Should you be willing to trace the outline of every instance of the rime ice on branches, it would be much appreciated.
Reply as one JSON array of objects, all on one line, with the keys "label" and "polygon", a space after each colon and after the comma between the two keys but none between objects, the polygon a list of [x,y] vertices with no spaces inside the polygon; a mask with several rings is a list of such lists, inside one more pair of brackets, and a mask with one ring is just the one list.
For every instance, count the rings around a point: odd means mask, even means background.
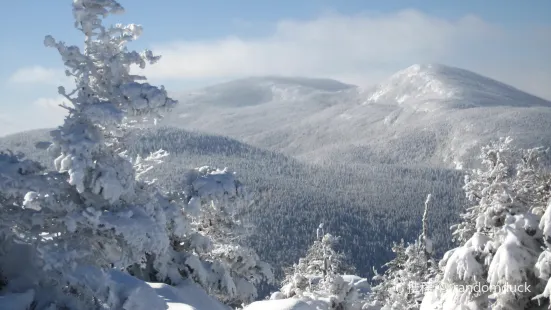
[{"label": "rime ice on branches", "polygon": [[130,74],[133,64],[145,69],[146,63],[153,64],[160,59],[147,50],[141,53],[127,50],[126,44],[140,37],[143,28],[134,24],[105,27],[101,20],[111,14],[122,13],[123,9],[118,2],[111,0],[78,0],[73,2],[73,15],[75,19],[75,27],[83,33],[85,38],[83,50],[73,45],[68,45],[49,36],[45,38],[44,45],[57,48],[66,67],[66,75],[74,77],[76,88],[68,94],[62,86],[58,92],[71,103],[72,107],[67,107],[69,114],[64,123],[58,130],[53,132],[54,146],[61,154],[55,160],[56,169],[60,172],[68,172],[70,184],[75,186],[80,194],[89,193],[101,196],[112,203],[116,202],[122,195],[132,193],[133,173],[131,165],[127,164],[112,150],[122,129],[129,125],[129,120],[138,116],[151,115],[157,116],[160,110],[168,109],[175,105],[176,101],[168,97],[163,87],[157,87],[141,81],[146,77]]}]

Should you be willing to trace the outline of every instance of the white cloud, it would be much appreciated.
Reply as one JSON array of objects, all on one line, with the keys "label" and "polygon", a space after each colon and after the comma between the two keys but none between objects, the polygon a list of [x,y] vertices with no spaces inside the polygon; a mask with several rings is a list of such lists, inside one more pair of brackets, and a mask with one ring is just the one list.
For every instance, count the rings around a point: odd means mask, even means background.
[{"label": "white cloud", "polygon": [[68,111],[60,106],[63,105],[70,105],[69,101],[65,98],[61,96],[57,96],[59,97],[51,98],[42,98],[36,99],[33,103],[33,105],[42,109],[44,109],[50,112],[57,113],[65,112]]},{"label": "white cloud", "polygon": [[32,102],[33,113],[33,117],[27,120],[29,123],[26,127],[39,128],[51,128],[62,124],[65,117],[68,113],[67,109],[61,107],[60,105],[63,104],[69,106],[71,106],[69,102],[64,98],[58,95],[58,97],[48,98],[39,98]]},{"label": "white cloud", "polygon": [[59,69],[47,68],[40,66],[32,66],[18,69],[9,77],[8,82],[15,84],[31,84],[58,85],[68,85],[71,81],[71,79],[65,75],[63,69]]},{"label": "white cloud", "polygon": [[37,109],[36,113],[37,112],[43,115],[47,122],[52,122],[52,121],[56,124],[61,124],[64,118],[69,111],[60,105],[71,106],[68,100],[63,97],[59,96],[54,98],[40,98],[34,101],[32,104]]},{"label": "white cloud", "polygon": [[361,14],[352,16],[333,14],[324,15],[314,20],[302,21],[280,21],[272,34],[252,39],[245,39],[234,36],[207,41],[178,41],[154,46],[153,50],[163,56],[159,63],[145,70],[148,77],[161,80],[180,80],[215,79],[270,74],[331,77],[358,84],[374,84],[395,71],[416,63],[441,63],[458,66],[491,76],[551,99],[551,69],[547,63],[551,45],[547,39],[551,34],[548,28],[535,33],[532,29],[520,30],[514,33],[473,16],[450,20],[429,16],[413,9],[390,14]]},{"label": "white cloud", "polygon": [[31,102],[31,105],[21,105],[22,109],[15,109],[9,114],[0,114],[0,136],[27,130],[46,128],[53,128],[62,124],[65,116],[68,114],[68,111],[60,106],[61,103],[71,107],[71,105],[64,97],[58,96],[49,98],[47,97],[39,98]]},{"label": "white cloud", "polygon": [[[436,17],[412,10],[387,14],[376,14],[366,13],[354,15],[325,14],[315,19],[301,21],[283,20],[277,23],[274,31],[262,37],[248,38],[233,36],[210,40],[166,42],[152,46],[153,51],[163,56],[159,63],[146,69],[146,77],[171,85],[169,91],[178,93],[185,86],[197,86],[244,76],[259,75],[289,75],[333,78],[358,85],[373,85],[394,72],[415,63],[437,62],[465,68],[497,79],[551,100],[551,62],[548,57],[551,53],[551,27],[519,26],[508,28],[490,23],[475,16],[466,16],[453,20]],[[0,135],[16,131],[38,128],[53,127],[61,123],[66,111],[57,105],[64,100],[58,97],[33,100],[28,100],[29,96],[44,96],[41,87],[53,93],[57,85],[70,86],[72,80],[64,75],[63,68],[36,66],[28,66],[15,71],[10,77],[4,91],[12,108],[4,108],[0,117]],[[245,28],[258,26],[245,21],[235,20],[235,24]]]}]

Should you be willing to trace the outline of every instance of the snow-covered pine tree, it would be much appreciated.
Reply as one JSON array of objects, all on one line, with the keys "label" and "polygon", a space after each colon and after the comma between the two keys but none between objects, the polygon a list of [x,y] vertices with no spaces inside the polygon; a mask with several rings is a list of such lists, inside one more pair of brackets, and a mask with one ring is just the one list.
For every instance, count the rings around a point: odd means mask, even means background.
[{"label": "snow-covered pine tree", "polygon": [[311,247],[309,248],[305,257],[299,259],[299,262],[285,271],[285,277],[282,283],[281,293],[273,295],[272,298],[291,298],[318,299],[325,300],[328,304],[330,309],[347,310],[353,310],[360,309],[363,303],[358,297],[358,291],[352,284],[345,281],[342,275],[353,275],[356,269],[347,263],[345,255],[335,250],[340,238],[325,232],[323,222],[319,227],[316,234],[316,239]]},{"label": "snow-covered pine tree", "polygon": [[507,194],[509,191],[509,181],[514,175],[514,166],[513,162],[516,158],[515,150],[511,146],[512,139],[508,138],[500,138],[499,141],[495,142],[483,147],[480,156],[482,167],[471,171],[471,173],[465,176],[465,184],[464,188],[467,198],[472,204],[461,216],[462,222],[452,227],[455,240],[461,243],[465,243],[468,240],[477,232],[483,232],[487,235],[493,235],[495,231],[504,225],[505,217],[509,210],[515,212],[518,207],[511,204]]},{"label": "snow-covered pine tree", "polygon": [[[170,109],[176,102],[168,97],[165,90],[140,81],[146,78],[129,73],[133,65],[144,66],[160,59],[149,51],[141,53],[127,50],[126,44],[141,35],[141,27],[133,24],[105,27],[101,21],[108,15],[123,12],[121,5],[113,0],[73,0],[73,8],[76,28],[84,34],[84,49],[67,45],[48,36],[43,43],[58,50],[67,69],[66,74],[75,78],[76,88],[70,93],[60,86],[59,91],[72,105],[66,107],[69,113],[62,126],[52,132],[53,143],[48,150],[55,156],[56,171],[41,173],[38,165],[13,154],[0,154],[0,191],[2,247],[0,251],[0,269],[10,269],[21,251],[15,252],[13,246],[23,245],[25,261],[19,260],[19,267],[1,274],[8,278],[4,286],[15,292],[29,292],[35,308],[60,307],[71,309],[103,308],[110,309],[135,308],[132,298],[137,293],[130,289],[117,286],[123,272],[128,271],[143,279],[155,279],[175,285],[192,278],[225,301],[249,301],[257,294],[254,285],[262,278],[271,278],[270,268],[260,261],[253,251],[230,242],[235,235],[231,221],[225,221],[221,203],[226,196],[233,197],[239,194],[231,173],[214,169],[198,169],[188,199],[174,200],[157,189],[154,183],[145,178],[147,171],[162,162],[167,153],[159,150],[144,158],[129,158],[120,137],[138,122],[159,116],[162,111]],[[224,223],[216,228],[201,231],[201,226],[210,215]],[[220,192],[220,178],[229,180]]]},{"label": "snow-covered pine tree", "polygon": [[338,244],[340,237],[328,233],[324,233],[324,224],[322,223],[318,229],[316,234],[316,238],[314,242],[307,251],[306,255],[299,260],[298,264],[294,264],[292,268],[287,269],[284,284],[289,283],[294,277],[294,275],[299,274],[307,276],[316,276],[325,275],[329,273],[342,274],[355,274],[355,268],[346,262],[346,258],[344,254],[336,251],[336,247]]},{"label": "snow-covered pine tree", "polygon": [[407,262],[406,249],[406,245],[403,239],[399,242],[394,242],[391,249],[395,256],[391,261],[387,262],[384,266],[386,269],[385,273],[381,274],[373,267],[374,276],[372,280],[377,282],[377,285],[373,286],[369,298],[369,304],[367,309],[372,310],[378,310],[382,308],[387,300],[391,299],[391,291],[394,290],[394,284],[391,279],[390,275],[396,274],[403,269]]},{"label": "snow-covered pine tree", "polygon": [[474,309],[485,309],[489,305],[488,301],[489,292],[461,289],[467,287],[488,287],[488,266],[495,251],[495,246],[491,241],[495,234],[504,224],[508,206],[506,194],[509,190],[509,179],[514,175],[512,163],[515,157],[511,144],[512,140],[508,138],[503,139],[482,148],[481,155],[482,168],[476,169],[466,176],[464,190],[471,204],[461,216],[463,222],[451,227],[454,232],[454,237],[462,246],[452,250],[445,254],[440,264],[443,269],[440,282],[435,284],[435,291],[430,294],[431,298],[443,300],[443,307],[455,307],[462,304],[468,305]]},{"label": "snow-covered pine tree", "polygon": [[[32,248],[20,242],[19,233],[25,233],[32,228],[32,221],[31,216],[34,210],[21,208],[23,197],[29,189],[29,184],[40,184],[44,181],[40,174],[44,168],[39,164],[24,158],[24,154],[8,151],[0,151],[0,289],[4,299],[8,299],[12,296],[28,296],[30,305],[35,294],[33,287],[29,282],[33,281],[40,282],[42,278],[39,272],[39,266],[35,265],[30,254]],[[23,295],[13,295],[18,293]]]},{"label": "snow-covered pine tree", "polygon": [[[130,66],[135,65],[142,67],[159,59],[150,52],[139,53],[126,50],[126,44],[139,36],[142,27],[136,25],[103,27],[101,19],[109,15],[122,12],[122,7],[115,1],[74,0],[73,5],[74,26],[84,34],[84,49],[54,40],[50,35],[45,38],[44,45],[56,48],[67,68],[66,75],[74,77],[76,88],[68,94],[62,86],[59,91],[72,105],[65,107],[69,112],[62,126],[52,132],[53,143],[49,151],[57,156],[54,162],[57,171],[35,176],[26,176],[20,183],[20,188],[28,190],[23,199],[16,198],[10,214],[12,236],[18,243],[29,244],[37,258],[31,267],[44,272],[35,276],[45,283],[28,282],[29,290],[57,286],[61,291],[67,286],[69,292],[97,307],[123,307],[124,300],[113,294],[107,274],[100,272],[112,267],[123,269],[132,264],[146,261],[146,255],[165,253],[170,245],[164,210],[166,203],[148,184],[137,179],[135,168],[119,147],[119,138],[123,129],[129,126],[131,120],[148,115],[156,115],[160,111],[172,107],[176,102],[168,97],[165,90],[139,81],[145,78],[130,74]],[[100,268],[95,273],[89,268]]]},{"label": "snow-covered pine tree", "polygon": [[[545,202],[549,199],[550,192],[549,183],[551,176],[548,163],[548,153],[540,148],[520,152],[510,149],[510,139],[501,139],[500,142],[483,148],[482,157],[485,169],[474,170],[465,187],[465,191],[473,204],[463,216],[463,222],[454,227],[461,246],[446,253],[440,264],[442,272],[434,281],[436,289],[428,293],[423,301],[422,309],[455,309],[460,306],[470,309],[536,309],[537,305],[534,296],[543,290],[543,282],[536,275],[546,280],[545,253],[540,255],[544,241],[541,231],[545,229],[544,219],[540,220],[546,208]],[[539,255],[541,259],[536,263]]]},{"label": "snow-covered pine tree", "polygon": [[235,173],[226,169],[222,170],[206,166],[188,171],[184,178],[184,190],[180,192],[170,193],[170,197],[184,205],[185,213],[192,231],[181,238],[173,240],[173,249],[171,261],[179,262],[178,271],[186,277],[191,277],[218,299],[231,306],[240,306],[254,301],[258,296],[256,286],[263,282],[272,283],[275,279],[270,266],[261,260],[254,250],[243,245],[244,227],[240,221],[235,215],[236,209],[249,201],[245,188],[235,177]]},{"label": "snow-covered pine tree", "polygon": [[386,271],[382,274],[378,274],[375,270],[375,275],[373,279],[379,283],[372,288],[372,292],[369,303],[365,308],[375,310],[375,309],[394,310],[405,309],[412,310],[419,309],[420,304],[426,287],[428,282],[436,273],[435,261],[433,257],[432,243],[429,237],[428,220],[428,212],[431,200],[431,195],[429,194],[425,203],[425,207],[422,222],[422,231],[417,240],[413,243],[406,245],[403,240],[399,243],[394,243],[392,249],[396,257],[385,265]]},{"label": "snow-covered pine tree", "polygon": [[536,148],[522,150],[520,162],[516,168],[516,176],[513,181],[512,188],[515,193],[515,200],[520,204],[529,205],[531,210],[537,215],[542,216],[546,209],[546,205],[551,197],[551,150],[548,148],[538,147]]}]

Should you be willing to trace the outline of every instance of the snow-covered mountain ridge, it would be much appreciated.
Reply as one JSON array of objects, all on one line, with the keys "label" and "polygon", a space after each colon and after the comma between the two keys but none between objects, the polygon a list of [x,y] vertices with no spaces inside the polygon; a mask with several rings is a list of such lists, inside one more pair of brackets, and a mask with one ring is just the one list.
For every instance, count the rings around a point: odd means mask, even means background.
[{"label": "snow-covered mountain ridge", "polygon": [[528,147],[551,141],[548,133],[551,129],[551,102],[526,93],[502,83],[466,70],[442,65],[414,65],[393,75],[375,87],[360,87],[343,84],[337,81],[300,78],[249,78],[209,87],[179,98],[182,104],[176,108],[176,112],[163,121],[165,125],[229,136],[256,146],[282,152],[308,161],[319,162],[350,161],[354,162],[415,163],[434,165],[456,166],[475,161],[479,146],[504,135],[512,136],[518,145]]}]

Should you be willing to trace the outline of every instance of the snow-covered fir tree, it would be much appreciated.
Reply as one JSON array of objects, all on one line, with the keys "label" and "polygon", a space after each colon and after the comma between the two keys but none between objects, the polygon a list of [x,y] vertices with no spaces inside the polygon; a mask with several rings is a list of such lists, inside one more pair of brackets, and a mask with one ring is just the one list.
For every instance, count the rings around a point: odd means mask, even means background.
[{"label": "snow-covered fir tree", "polygon": [[548,152],[541,148],[519,151],[511,149],[511,139],[501,139],[498,143],[482,148],[483,169],[474,170],[466,180],[465,191],[472,204],[462,216],[463,222],[453,227],[461,246],[446,253],[440,263],[441,273],[433,279],[433,290],[427,293],[423,301],[422,309],[496,309],[504,310],[523,309],[545,309],[547,301],[542,302],[542,298],[547,296],[543,290],[545,282],[548,278],[546,270],[548,266],[545,253],[542,249],[545,239],[545,215],[548,209],[547,203],[551,197],[549,184],[551,177]]},{"label": "snow-covered fir tree", "polygon": [[316,239],[311,247],[309,248],[305,257],[299,259],[299,262],[287,270],[285,276],[282,287],[280,291],[272,295],[272,299],[292,298],[309,299],[320,299],[326,301],[329,309],[348,310],[361,309],[363,302],[359,297],[357,288],[351,283],[346,281],[344,275],[353,275],[356,269],[347,263],[344,254],[337,252],[335,248],[338,244],[340,238],[324,232],[324,224],[322,223],[317,230]]},{"label": "snow-covered fir tree", "polygon": [[127,154],[121,139],[125,132],[141,122],[158,117],[176,104],[162,87],[157,87],[144,82],[145,77],[131,74],[131,67],[155,63],[160,58],[147,51],[140,53],[127,50],[126,44],[136,39],[143,30],[138,24],[107,26],[101,23],[106,16],[123,12],[121,5],[115,0],[74,0],[73,5],[74,26],[84,34],[84,47],[68,45],[49,36],[44,39],[45,46],[56,48],[67,68],[66,74],[74,79],[76,86],[70,93],[60,86],[58,91],[70,104],[64,124],[52,132],[52,143],[48,150],[54,157],[55,171],[43,171],[42,167],[18,154],[0,153],[0,184],[1,228],[0,268],[5,291],[17,293],[26,292],[35,309],[67,308],[72,309],[138,309],[134,302],[137,292],[116,285],[128,273],[145,280],[156,280],[176,285],[191,278],[223,301],[231,304],[251,302],[256,296],[255,284],[262,280],[272,280],[271,269],[250,249],[239,245],[239,222],[231,217],[231,206],[244,197],[239,183],[232,172],[205,167],[191,171],[187,188],[177,200],[172,193],[167,194],[156,188],[154,180],[146,180],[146,172],[158,165],[168,154],[161,150],[144,157],[132,158]]},{"label": "snow-covered fir tree", "polygon": [[433,255],[432,243],[429,237],[428,224],[428,212],[432,195],[428,195],[426,200],[422,223],[422,231],[418,239],[413,243],[406,245],[403,240],[398,243],[394,243],[392,250],[397,256],[392,260],[383,266],[387,269],[383,274],[379,274],[375,271],[374,280],[379,283],[372,288],[369,305],[365,309],[380,310],[378,309],[390,310],[407,309],[411,310],[418,309],[429,281],[437,272]]},{"label": "snow-covered fir tree", "polygon": [[317,275],[330,273],[330,272],[338,274],[354,274],[355,268],[346,262],[346,258],[344,254],[336,250],[340,239],[340,237],[325,233],[323,222],[318,228],[316,232],[316,238],[304,257],[300,259],[298,263],[288,270],[286,277],[296,273]]},{"label": "snow-covered fir tree", "polygon": [[241,241],[245,233],[243,225],[235,215],[236,208],[241,204],[248,202],[247,194],[243,186],[236,178],[234,172],[205,166],[200,168],[190,170],[184,177],[183,191],[168,194],[172,199],[184,205],[185,214],[192,232],[172,241],[175,243],[172,261],[180,262],[179,271],[186,277],[191,277],[219,299],[229,305],[236,306],[252,302],[258,297],[256,286],[262,282],[270,283],[274,281],[274,277],[271,267],[260,259],[253,249],[242,245]]},{"label": "snow-covered fir tree", "polygon": [[514,206],[508,203],[509,198],[506,193],[509,192],[508,182],[514,174],[514,170],[515,151],[511,146],[512,139],[507,138],[503,138],[496,142],[482,148],[481,155],[481,161],[482,167],[465,176],[465,184],[464,188],[467,198],[472,204],[461,216],[463,221],[454,227],[454,236],[457,241],[464,243],[472,237],[477,232],[483,231],[488,235],[493,235],[495,230],[503,226],[506,214],[509,210],[514,212]]},{"label": "snow-covered fir tree", "polygon": [[55,282],[89,302],[90,307],[119,307],[122,301],[109,295],[109,283],[104,279],[91,279],[81,276],[87,268],[122,268],[145,260],[146,253],[154,254],[166,252],[170,244],[165,215],[163,211],[165,201],[148,189],[148,184],[137,180],[133,165],[118,149],[118,137],[131,116],[150,114],[173,106],[176,102],[168,97],[164,89],[138,82],[143,78],[129,74],[130,65],[136,64],[142,67],[157,60],[150,52],[139,53],[127,51],[125,44],[135,39],[142,32],[138,25],[103,27],[100,18],[123,11],[116,1],[83,1],[73,1],[74,25],[86,36],[83,49],[56,41],[50,35],[45,38],[44,45],[58,49],[66,67],[66,74],[75,78],[76,89],[68,93],[60,86],[59,91],[72,105],[66,107],[69,113],[62,126],[52,132],[53,143],[49,151],[55,155],[55,171],[33,178],[25,178],[20,186],[28,191],[12,215],[12,235],[18,242],[30,245],[36,255],[35,267],[45,272],[43,287],[53,286]]}]

